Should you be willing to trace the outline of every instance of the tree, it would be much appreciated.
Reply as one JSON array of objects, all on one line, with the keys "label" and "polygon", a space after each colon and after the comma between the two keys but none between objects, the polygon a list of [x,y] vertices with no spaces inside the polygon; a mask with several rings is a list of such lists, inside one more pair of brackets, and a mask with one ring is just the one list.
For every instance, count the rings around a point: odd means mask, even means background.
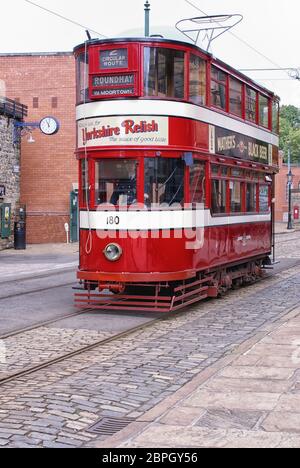
[{"label": "tree", "polygon": [[290,147],[291,153],[291,161],[294,163],[300,163],[300,109],[291,105],[286,106],[282,106],[280,114],[280,150],[284,151],[285,161],[287,161],[288,150]]}]

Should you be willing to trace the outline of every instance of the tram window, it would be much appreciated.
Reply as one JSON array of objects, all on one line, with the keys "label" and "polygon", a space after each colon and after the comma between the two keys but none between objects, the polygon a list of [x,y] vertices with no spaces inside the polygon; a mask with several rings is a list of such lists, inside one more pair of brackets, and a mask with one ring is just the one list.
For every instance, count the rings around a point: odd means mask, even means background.
[{"label": "tram window", "polygon": [[213,165],[212,165],[211,169],[212,175],[218,176],[219,175],[220,167],[221,166]]},{"label": "tram window", "polygon": [[205,163],[198,161],[196,161],[194,165],[190,167],[190,202],[194,204],[199,203],[197,204],[205,203],[205,180],[206,182],[205,173]]},{"label": "tram window", "polygon": [[256,188],[257,188],[256,184],[248,183],[247,182],[246,189],[246,211],[250,213],[252,212],[256,212],[256,205],[257,195]]},{"label": "tram window", "polygon": [[269,186],[260,186],[259,191],[259,200],[260,212],[268,212],[269,210]]},{"label": "tram window", "polygon": [[273,132],[278,134],[279,132],[279,102],[275,101],[273,101],[272,108],[272,130]]},{"label": "tram window", "polygon": [[229,109],[231,113],[236,115],[240,117],[242,117],[242,83],[234,78],[230,78],[230,87],[229,91],[230,109]]},{"label": "tram window", "polygon": [[227,181],[223,180],[212,180],[212,212],[213,214],[217,214],[226,213],[226,201],[227,185]]},{"label": "tram window", "polygon": [[184,99],[184,64],[185,52],[171,49],[155,48],[147,48],[144,49],[144,88],[145,96],[152,97],[167,97],[180,99]]},{"label": "tram window", "polygon": [[82,199],[83,203],[86,203],[90,201],[89,179],[88,162],[88,160],[84,159],[81,162],[81,179],[82,195]]},{"label": "tram window", "polygon": [[226,94],[227,74],[222,71],[213,66],[212,65],[211,72],[211,97],[212,105],[220,108],[226,110]]},{"label": "tram window", "polygon": [[246,87],[246,118],[248,121],[256,123],[256,114],[257,96],[257,92],[247,86]]},{"label": "tram window", "polygon": [[221,176],[225,177],[229,175],[230,175],[229,172],[229,168],[222,166],[221,169]]},{"label": "tram window", "polygon": [[190,72],[189,93],[189,97],[190,101],[196,104],[201,105],[206,105],[206,61],[199,57],[195,55],[191,54],[190,57]]},{"label": "tram window", "polygon": [[77,104],[83,103],[84,101],[88,101],[88,85],[89,79],[88,75],[89,71],[88,57],[84,52],[77,57],[76,69],[77,87]]},{"label": "tram window", "polygon": [[268,128],[269,124],[269,102],[268,98],[262,95],[259,95],[259,124],[263,126]]},{"label": "tram window", "polygon": [[104,204],[112,204],[116,206],[129,206],[137,201],[137,162],[133,160],[117,159],[107,159],[107,160],[96,161],[96,188],[95,192],[97,205]]},{"label": "tram window", "polygon": [[185,167],[184,163],[181,159],[167,158],[145,158],[145,204],[150,207],[151,204],[171,206],[177,204],[183,205],[184,201],[184,177]]},{"label": "tram window", "polygon": [[242,191],[241,182],[234,181],[230,181],[229,186],[230,184],[230,209],[231,213],[240,213],[242,210]]}]

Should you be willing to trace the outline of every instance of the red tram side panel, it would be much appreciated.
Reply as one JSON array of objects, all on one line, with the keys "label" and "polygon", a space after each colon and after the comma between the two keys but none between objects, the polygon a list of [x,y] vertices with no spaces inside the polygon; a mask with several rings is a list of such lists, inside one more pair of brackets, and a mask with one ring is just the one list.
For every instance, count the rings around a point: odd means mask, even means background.
[{"label": "red tram side panel", "polygon": [[84,290],[75,297],[76,305],[113,310],[140,310],[162,312],[174,311],[207,297],[216,297],[232,287],[254,281],[263,274],[263,267],[270,262],[273,240],[273,206],[274,180],[278,164],[278,97],[196,47],[174,41],[139,39],[135,40],[92,41],[75,49],[77,61],[77,153],[80,175],[80,265],[78,275]]}]

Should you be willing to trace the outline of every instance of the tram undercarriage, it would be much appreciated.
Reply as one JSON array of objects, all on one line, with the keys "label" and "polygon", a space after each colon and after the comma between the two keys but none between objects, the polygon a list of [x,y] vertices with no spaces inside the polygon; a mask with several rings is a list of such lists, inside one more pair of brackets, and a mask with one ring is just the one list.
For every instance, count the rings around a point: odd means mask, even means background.
[{"label": "tram undercarriage", "polygon": [[130,311],[164,313],[173,312],[208,298],[215,298],[223,296],[229,289],[236,289],[245,285],[253,284],[264,276],[264,267],[271,264],[269,257],[255,259],[241,264],[234,264],[230,266],[198,272],[194,278],[182,281],[154,283],[122,283],[112,282],[108,283],[91,281],[83,281],[83,287],[82,292],[75,293],[75,307],[100,310],[119,311]]}]

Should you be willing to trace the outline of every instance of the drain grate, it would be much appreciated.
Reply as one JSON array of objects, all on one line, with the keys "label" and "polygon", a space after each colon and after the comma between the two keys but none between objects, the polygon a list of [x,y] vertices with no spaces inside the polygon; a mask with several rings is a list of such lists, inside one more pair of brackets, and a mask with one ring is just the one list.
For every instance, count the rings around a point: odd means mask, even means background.
[{"label": "drain grate", "polygon": [[129,418],[125,418],[103,417],[99,421],[87,429],[87,432],[96,433],[94,434],[106,436],[111,436],[117,433],[122,430],[126,427],[131,423],[135,421],[135,419]]}]

